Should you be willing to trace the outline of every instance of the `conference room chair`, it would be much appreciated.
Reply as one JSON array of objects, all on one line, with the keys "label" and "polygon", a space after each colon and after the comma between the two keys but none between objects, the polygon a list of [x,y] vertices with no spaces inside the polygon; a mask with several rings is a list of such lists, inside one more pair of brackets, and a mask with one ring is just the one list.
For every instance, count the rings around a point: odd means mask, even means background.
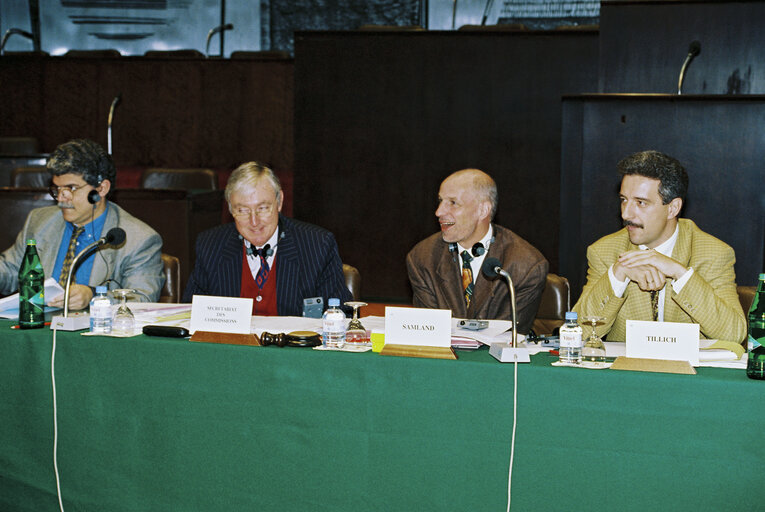
[{"label": "conference room chair", "polygon": [[70,49],[64,55],[65,57],[74,58],[110,58],[121,57],[122,55],[117,49],[96,49],[92,50]]},{"label": "conference room chair", "polygon": [[163,265],[163,272],[165,276],[165,283],[161,291],[159,303],[177,303],[181,300],[180,279],[180,262],[178,258],[168,254],[162,253],[161,257]]},{"label": "conference room chair", "polygon": [[218,178],[216,173],[209,169],[196,168],[182,169],[156,168],[148,168],[143,171],[141,178],[141,188],[146,189],[176,189],[189,190],[193,189],[210,190],[216,190],[218,187]]},{"label": "conference room chair", "polygon": [[10,180],[10,186],[16,188],[48,188],[51,183],[51,176],[45,166],[23,166],[15,168],[11,173]]},{"label": "conference room chair", "polygon": [[34,137],[22,137],[11,136],[7,137],[0,137],[0,155],[12,155],[16,156],[25,155],[35,155],[40,153],[40,145],[38,139]]},{"label": "conference room chair", "polygon": [[570,310],[570,285],[566,278],[553,273],[548,273],[546,280],[546,284],[543,292],[537,314],[533,323],[532,328],[537,335],[551,334],[554,330],[565,322],[565,313]]},{"label": "conference room chair", "polygon": [[361,296],[361,279],[360,274],[357,268],[347,264],[343,264],[343,272],[347,288],[348,288],[352,295],[354,301],[359,301]]},{"label": "conference room chair", "polygon": [[145,57],[153,58],[174,59],[194,59],[198,58],[203,59],[205,58],[204,54],[194,49],[181,49],[177,50],[149,50],[144,53]]}]

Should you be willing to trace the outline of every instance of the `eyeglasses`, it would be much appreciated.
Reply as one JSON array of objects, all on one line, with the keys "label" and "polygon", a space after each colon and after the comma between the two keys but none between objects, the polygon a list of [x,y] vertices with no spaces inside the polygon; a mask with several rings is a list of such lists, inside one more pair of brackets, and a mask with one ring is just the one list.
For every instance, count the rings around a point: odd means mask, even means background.
[{"label": "eyeglasses", "polygon": [[236,218],[251,218],[253,212],[258,218],[263,218],[267,217],[273,213],[275,205],[273,203],[268,205],[262,205],[253,210],[247,207],[236,207],[231,209],[231,214]]},{"label": "eyeglasses", "polygon": [[87,186],[87,184],[83,185],[68,185],[60,186],[51,185],[49,188],[49,193],[54,199],[58,198],[60,194],[67,193],[67,195],[71,196],[78,190]]}]

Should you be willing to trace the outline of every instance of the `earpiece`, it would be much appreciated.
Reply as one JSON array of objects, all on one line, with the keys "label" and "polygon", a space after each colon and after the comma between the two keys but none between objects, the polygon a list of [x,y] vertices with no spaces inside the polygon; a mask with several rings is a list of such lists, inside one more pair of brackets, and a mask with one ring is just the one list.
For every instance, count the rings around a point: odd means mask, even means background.
[{"label": "earpiece", "polygon": [[478,242],[472,246],[471,252],[474,257],[478,257],[482,255],[486,252],[486,250],[481,242]]},{"label": "earpiece", "polygon": [[[262,249],[253,248],[252,244],[245,244],[246,252],[247,256],[262,256],[265,258],[267,258],[274,254],[274,249],[267,243]],[[242,236],[238,235],[239,240],[244,240]]]},{"label": "earpiece", "polygon": [[90,204],[96,205],[100,199],[100,195],[98,191],[94,189],[95,190],[91,190],[88,194],[87,199]]},{"label": "earpiece", "polygon": [[453,253],[458,251],[458,244],[453,242],[448,244],[448,250]]}]

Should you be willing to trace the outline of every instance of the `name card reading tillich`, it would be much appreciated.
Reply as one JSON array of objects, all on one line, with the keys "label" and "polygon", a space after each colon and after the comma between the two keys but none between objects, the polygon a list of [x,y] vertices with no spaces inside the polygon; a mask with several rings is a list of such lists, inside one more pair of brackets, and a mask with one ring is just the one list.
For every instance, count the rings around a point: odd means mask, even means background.
[{"label": "name card reading tillich", "polygon": [[250,334],[250,324],[253,298],[237,298],[194,295],[192,301],[192,307],[190,325],[190,332],[202,331],[245,334]]},{"label": "name card reading tillich", "polygon": [[385,319],[385,341],[386,345],[390,344],[444,347],[450,347],[451,341],[451,310],[387,307]]},{"label": "name card reading tillich", "polygon": [[632,358],[675,360],[687,361],[697,367],[699,363],[699,325],[690,323],[657,322],[629,320],[626,323],[626,356]]}]

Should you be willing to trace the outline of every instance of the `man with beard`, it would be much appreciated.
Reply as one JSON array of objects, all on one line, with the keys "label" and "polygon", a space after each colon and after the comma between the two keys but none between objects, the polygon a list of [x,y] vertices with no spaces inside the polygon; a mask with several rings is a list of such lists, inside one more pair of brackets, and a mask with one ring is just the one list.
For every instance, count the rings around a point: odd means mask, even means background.
[{"label": "man with beard", "polygon": [[657,151],[644,151],[628,156],[616,165],[622,177],[620,192],[621,212],[624,228],[597,241],[587,249],[588,269],[587,282],[574,309],[580,316],[599,316],[606,320],[595,331],[610,340],[622,341],[626,340],[626,320],[645,320],[699,323],[701,335],[707,338],[741,342],[746,334],[746,321],[738,298],[734,272],[735,254],[730,246],[699,229],[692,220],[679,218],[688,186],[688,174],[677,160]]},{"label": "man with beard", "polygon": [[[51,196],[59,202],[56,206],[42,207],[30,212],[13,246],[0,254],[0,293],[8,294],[18,289],[18,274],[28,239],[34,239],[45,276],[54,278],[64,287],[72,260],[82,249],[104,236],[112,228],[118,226],[126,232],[126,240],[118,246],[103,246],[78,262],[77,268],[73,269],[69,297],[69,310],[87,309],[96,285],[109,285],[113,288],[128,288],[136,291],[134,298],[140,301],[157,301],[164,281],[161,253],[162,240],[157,232],[107,199],[107,195],[114,186],[116,171],[111,157],[96,142],[80,139],[61,144],[51,155],[47,167],[52,177]],[[46,297],[46,304],[55,307],[64,307],[64,294],[57,297]]]},{"label": "man with beard", "polygon": [[508,229],[492,223],[497,207],[497,189],[494,180],[487,174],[477,169],[465,169],[452,174],[443,181],[439,190],[439,205],[435,213],[440,226],[440,231],[421,241],[407,255],[407,268],[413,291],[413,304],[417,307],[450,309],[456,318],[511,320],[511,306],[508,288],[503,279],[487,280],[480,269],[486,257],[497,258],[513,280],[516,294],[518,333],[527,334],[535,317],[546,281],[548,263],[539,251],[522,238]]}]

